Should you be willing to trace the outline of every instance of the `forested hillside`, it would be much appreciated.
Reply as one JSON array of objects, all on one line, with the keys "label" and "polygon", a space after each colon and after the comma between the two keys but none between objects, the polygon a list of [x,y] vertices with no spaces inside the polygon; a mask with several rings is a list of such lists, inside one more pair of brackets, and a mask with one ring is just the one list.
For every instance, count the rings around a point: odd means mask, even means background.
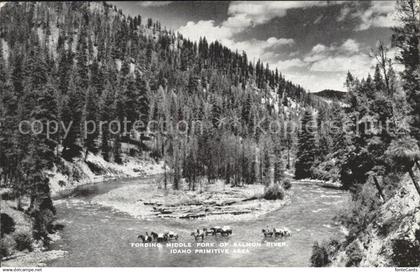
[{"label": "forested hillside", "polygon": [[[302,88],[288,81],[276,70],[272,70],[262,62],[250,63],[245,52],[233,52],[218,42],[208,43],[204,37],[197,43],[162,27],[159,22],[139,16],[129,17],[106,3],[56,2],[35,3],[8,3],[0,8],[0,31],[1,53],[0,57],[1,113],[1,186],[12,187],[18,197],[29,196],[33,205],[40,199],[49,199],[49,178],[44,171],[55,166],[62,170],[64,161],[86,159],[89,154],[99,154],[107,161],[122,163],[122,144],[129,144],[129,155],[151,156],[157,160],[163,159],[173,173],[164,182],[176,189],[181,178],[185,178],[193,191],[199,176],[209,179],[222,178],[233,185],[280,180],[286,167],[290,169],[296,146],[297,128],[287,129],[287,122],[297,122],[304,105],[317,107],[325,102],[306,94]],[[270,127],[275,133],[266,132]],[[269,124],[275,122],[274,129]]]},{"label": "forested hillside", "polygon": [[[420,266],[420,260],[420,178],[419,125],[420,87],[419,16],[420,12],[418,1],[402,0],[396,3],[400,22],[399,26],[393,29],[392,45],[399,52],[395,59],[390,56],[389,49],[381,43],[372,52],[377,61],[373,76],[369,75],[360,80],[349,73],[346,82],[348,94],[344,101],[346,106],[335,109],[334,119],[343,124],[349,124],[344,133],[335,134],[333,151],[318,167],[319,175],[334,176],[352,193],[352,199],[338,217],[349,232],[344,241],[331,240],[320,246],[317,242],[313,247],[312,266],[324,266],[330,264],[337,266]],[[404,66],[398,77],[394,69],[396,62]]]},{"label": "forested hillside", "polygon": [[326,89],[321,91],[313,93],[313,95],[314,95],[328,99],[333,100],[343,100],[346,96],[346,92],[335,90]]}]

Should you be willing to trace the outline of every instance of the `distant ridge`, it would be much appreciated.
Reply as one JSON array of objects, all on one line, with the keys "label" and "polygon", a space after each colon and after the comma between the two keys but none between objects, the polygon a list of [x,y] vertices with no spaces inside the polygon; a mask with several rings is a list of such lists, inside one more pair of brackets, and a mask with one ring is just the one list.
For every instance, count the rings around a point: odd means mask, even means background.
[{"label": "distant ridge", "polygon": [[312,94],[323,98],[335,100],[343,100],[346,96],[347,93],[342,91],[327,89],[326,89],[319,92],[312,93]]}]

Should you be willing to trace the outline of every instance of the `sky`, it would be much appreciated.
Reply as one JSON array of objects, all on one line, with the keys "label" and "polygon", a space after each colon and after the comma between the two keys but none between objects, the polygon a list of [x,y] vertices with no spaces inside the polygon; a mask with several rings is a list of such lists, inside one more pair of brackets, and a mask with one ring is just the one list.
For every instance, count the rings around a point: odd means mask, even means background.
[{"label": "sky", "polygon": [[[217,40],[233,50],[245,51],[250,61],[261,59],[273,69],[277,68],[287,79],[302,86],[309,91],[320,91],[326,89],[345,90],[343,84],[348,71],[361,79],[371,73],[375,63],[370,54],[379,41],[389,46],[392,33],[391,27],[396,25],[397,14],[394,1],[260,1],[256,2],[248,1],[143,1],[141,2],[110,2],[123,10],[124,13],[132,16],[140,14],[144,18],[153,18],[159,20],[163,26],[178,32],[192,40],[197,40],[204,35],[209,42]],[[396,53],[390,50],[390,56]]]}]

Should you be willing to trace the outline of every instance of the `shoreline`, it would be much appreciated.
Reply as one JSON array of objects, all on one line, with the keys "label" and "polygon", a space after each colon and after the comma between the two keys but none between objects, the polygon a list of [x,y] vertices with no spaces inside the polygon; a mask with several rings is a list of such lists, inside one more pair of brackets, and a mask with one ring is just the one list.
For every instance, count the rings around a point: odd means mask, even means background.
[{"label": "shoreline", "polygon": [[340,190],[345,190],[341,184],[339,183],[324,180],[314,179],[301,179],[299,180],[294,180],[293,179],[292,184],[315,184],[322,187],[331,189]]},{"label": "shoreline", "polygon": [[86,160],[78,160],[71,162],[63,161],[65,175],[55,167],[46,173],[50,176],[51,199],[59,199],[71,195],[79,186],[94,184],[104,182],[110,182],[123,179],[133,179],[146,177],[163,174],[164,173],[163,162],[155,162],[155,161],[126,156],[123,165],[105,161],[101,156],[90,154],[89,155]]},{"label": "shoreline", "polygon": [[[81,184],[72,188],[67,188],[56,195],[54,200],[71,199],[77,190],[86,186],[88,187],[101,182],[108,183],[112,183],[122,179],[126,180],[145,179],[145,182],[132,183],[128,182],[126,186],[119,187],[112,189],[107,193],[97,195],[92,198],[92,202],[98,205],[107,206],[120,212],[124,212],[135,218],[141,218],[129,210],[124,209],[132,207],[116,207],[110,203],[100,202],[101,197],[109,193],[114,194],[116,191],[123,194],[130,192],[136,193],[131,186],[148,186],[152,185],[157,191],[162,190],[160,181],[156,182],[148,179],[161,174],[152,173],[148,175],[143,174],[136,177],[121,177],[115,176],[111,178],[105,178],[101,181]],[[197,217],[196,220],[212,221],[213,220],[226,220],[231,222],[251,220],[277,210],[281,209],[290,204],[293,195],[291,191],[287,191],[284,200],[269,201],[258,199],[251,199],[247,194],[240,202],[262,207],[261,212],[255,210],[251,213],[234,215],[230,214],[226,214],[202,217]],[[31,252],[25,253],[19,252],[19,254],[24,254],[2,262],[2,265],[11,267],[16,266],[45,266],[52,260],[65,257],[68,252],[60,249],[52,250]],[[247,185],[244,187],[232,187],[228,186],[220,187],[221,183],[220,179],[210,186],[212,188],[201,188],[195,191],[186,192],[186,194],[200,195],[205,199],[203,192],[205,193],[205,189],[211,189],[208,193],[212,195],[216,193],[216,199],[218,189],[238,191],[246,191],[250,187],[254,189],[249,191],[255,192],[255,187],[263,188],[263,185]],[[217,203],[213,199],[209,204],[215,207],[231,207],[234,203],[221,197]],[[198,203],[190,202],[188,204],[180,202],[181,203],[168,203],[167,207],[177,208],[177,206],[185,208],[191,207],[196,208]],[[163,216],[154,216],[148,219],[180,220],[184,221],[190,219],[182,219],[161,214]],[[149,196],[154,199],[154,204],[158,207],[162,208],[163,206],[160,198],[155,198],[154,194]],[[313,184],[320,185],[318,182],[307,181],[293,181],[292,184]],[[268,210],[264,203],[273,204]],[[143,200],[151,204],[143,195]],[[62,239],[59,234],[56,241]],[[121,195],[117,194],[113,197],[120,197]],[[126,202],[125,198],[120,202]],[[131,195],[125,196],[130,199]],[[180,194],[184,194],[181,189]],[[139,200],[132,199],[136,202]],[[175,197],[179,198],[179,194]]]},{"label": "shoreline", "polygon": [[139,179],[146,179],[157,178],[163,174],[157,174],[153,173],[148,175],[130,176],[131,177],[122,176],[104,177],[104,179],[88,183],[83,183],[71,188],[67,188],[59,191],[54,194],[51,198],[54,201],[52,202],[65,199],[72,198],[73,196],[77,191],[83,189],[81,188],[92,186],[96,184],[107,183],[117,183],[122,180],[127,181],[133,181]]},{"label": "shoreline", "polygon": [[[150,220],[194,220],[205,221],[224,220],[234,222],[252,220],[290,205],[293,193],[288,189],[283,200],[265,200],[261,197],[266,187],[262,184],[249,184],[242,187],[234,187],[224,184],[223,180],[217,180],[209,185],[205,180],[197,183],[197,190],[193,191],[188,190],[186,182],[182,180],[180,190],[163,189],[163,181],[158,179],[150,180],[155,177],[159,178],[165,172],[161,163],[155,163],[151,161],[128,157],[123,165],[117,165],[105,162],[98,156],[91,155],[88,159],[88,163],[94,163],[100,166],[104,174],[96,176],[85,163],[81,161],[75,162],[76,165],[85,164],[83,178],[78,181],[70,181],[64,186],[57,186],[63,176],[60,172],[55,172],[51,182],[55,183],[52,187],[52,198],[54,202],[61,200],[77,197],[78,190],[89,189],[89,186],[102,183],[117,183],[125,180],[126,185],[114,188],[107,192],[94,195],[90,201],[97,205],[108,207],[118,212],[123,212],[134,218]],[[24,253],[18,252],[19,256],[2,262],[4,266],[43,266],[51,260],[65,256],[67,251],[57,250],[36,251]],[[294,180],[291,184],[315,184],[323,187],[326,182],[320,182],[316,180]],[[58,233],[56,241],[62,239]],[[140,182],[126,182],[136,180]]]},{"label": "shoreline", "polygon": [[[55,202],[62,199],[71,198],[76,191],[84,186],[89,186],[103,182],[117,182],[120,180],[133,180],[143,178],[150,178],[163,174],[164,170],[161,163],[155,163],[150,160],[144,160],[130,157],[126,158],[126,162],[122,165],[106,162],[100,156],[90,155],[87,161],[90,163],[95,163],[106,173],[102,175],[95,175],[87,165],[86,163],[80,160],[72,163],[66,162],[66,167],[73,168],[79,167],[79,174],[84,178],[72,181],[71,177],[64,175],[56,169],[46,172],[50,175],[51,199]],[[49,250],[35,245],[33,251],[17,251],[13,254],[3,258],[0,262],[2,267],[28,267],[32,266],[41,267],[46,266],[46,263],[57,258],[64,257],[67,252],[62,250]],[[49,235],[52,237],[53,243],[61,239],[60,231]],[[13,207],[5,202],[1,209],[2,212],[7,212]],[[63,180],[68,180],[64,186],[59,182]],[[57,218],[59,222],[63,218]],[[28,220],[27,224],[31,224]]]},{"label": "shoreline", "polygon": [[162,189],[161,184],[149,181],[127,184],[127,185],[93,197],[90,201],[92,203],[111,208],[117,211],[126,213],[135,218],[151,220],[158,219],[183,220],[230,220],[239,221],[260,216],[281,208],[291,202],[290,193],[288,190],[283,199],[273,200],[266,200],[262,198],[265,188],[264,184],[251,184],[241,187],[234,187],[224,184],[224,180],[217,180],[210,184],[198,184],[198,189],[194,191],[190,191],[187,184],[181,182],[179,190],[167,189]]}]

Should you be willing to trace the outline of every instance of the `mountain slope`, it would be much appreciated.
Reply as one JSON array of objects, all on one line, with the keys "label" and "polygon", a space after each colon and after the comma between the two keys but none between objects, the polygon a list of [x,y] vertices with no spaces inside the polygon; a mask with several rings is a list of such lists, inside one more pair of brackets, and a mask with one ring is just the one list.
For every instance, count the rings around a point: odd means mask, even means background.
[{"label": "mountain slope", "polygon": [[347,93],[342,91],[326,89],[319,92],[311,93],[313,95],[331,100],[339,100],[339,101],[343,100],[346,96]]},{"label": "mountain slope", "polygon": [[[283,170],[283,162],[286,152],[289,162],[296,145],[296,130],[287,132],[285,137],[277,137],[266,133],[269,119],[281,123],[299,120],[301,112],[308,105],[318,108],[323,102],[309,95],[300,87],[285,79],[277,70],[273,71],[260,61],[253,63],[248,61],[246,52],[233,52],[218,42],[208,43],[205,38],[195,43],[161,26],[159,22],[137,16],[126,16],[119,10],[105,3],[93,2],[14,2],[5,4],[0,11],[0,39],[2,51],[0,59],[1,109],[1,117],[5,119],[6,129],[2,131],[2,147],[5,151],[2,155],[4,173],[12,173],[4,178],[7,185],[14,186],[23,194],[44,195],[49,193],[44,171],[63,164],[62,159],[69,161],[86,159],[89,153],[99,154],[107,161],[122,164],[123,152],[135,156],[142,154],[157,159],[165,159],[175,173],[171,180],[175,189],[180,178],[186,178],[193,188],[198,176],[206,176],[210,179],[223,178],[235,185],[246,183],[261,182],[269,177],[269,169],[276,166],[279,179]],[[63,124],[52,134],[45,130],[35,137],[20,134],[17,125],[24,120],[41,120]],[[277,162],[266,160],[255,167],[254,159],[278,157]],[[183,132],[173,130],[181,122],[186,127]],[[149,125],[154,120],[160,128],[155,132]],[[192,127],[198,120],[202,125],[198,131]],[[129,151],[122,148],[126,144],[131,144]],[[114,123],[119,124],[115,133]],[[105,124],[98,129],[100,123]]]}]

